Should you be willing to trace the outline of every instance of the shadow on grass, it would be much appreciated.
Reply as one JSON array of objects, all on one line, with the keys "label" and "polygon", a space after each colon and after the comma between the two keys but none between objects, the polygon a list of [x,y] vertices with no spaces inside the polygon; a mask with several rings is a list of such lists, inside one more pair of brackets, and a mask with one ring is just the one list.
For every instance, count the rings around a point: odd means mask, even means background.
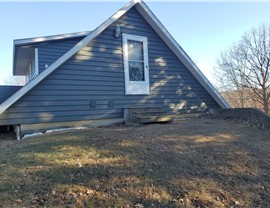
[{"label": "shadow on grass", "polygon": [[237,207],[252,206],[270,206],[270,183],[269,179],[270,171],[268,166],[270,155],[269,151],[270,143],[268,135],[256,129],[251,129],[230,123],[199,119],[195,120],[191,119],[168,125],[148,125],[150,126],[98,128],[85,131],[76,131],[42,136],[24,141],[16,147],[1,151],[0,188],[0,206],[8,206],[12,205],[25,206],[103,207],[116,206],[131,207],[135,205],[147,207],[216,207],[233,206]]}]

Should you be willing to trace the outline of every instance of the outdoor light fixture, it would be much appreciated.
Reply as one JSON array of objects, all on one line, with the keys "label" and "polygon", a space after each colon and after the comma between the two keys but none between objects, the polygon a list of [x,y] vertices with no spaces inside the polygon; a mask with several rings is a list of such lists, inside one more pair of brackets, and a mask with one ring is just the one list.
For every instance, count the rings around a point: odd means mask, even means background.
[{"label": "outdoor light fixture", "polygon": [[120,28],[119,24],[117,22],[117,24],[115,28],[115,32],[114,36],[117,38],[121,37],[120,36],[121,31]]}]

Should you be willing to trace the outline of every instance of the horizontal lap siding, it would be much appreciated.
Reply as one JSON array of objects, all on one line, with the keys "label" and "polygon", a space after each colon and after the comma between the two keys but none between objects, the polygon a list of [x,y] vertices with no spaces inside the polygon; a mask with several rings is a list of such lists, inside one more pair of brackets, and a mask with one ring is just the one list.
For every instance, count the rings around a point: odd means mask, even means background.
[{"label": "horizontal lap siding", "polygon": [[[216,108],[219,106],[215,102],[159,37],[155,32],[144,20],[135,9],[132,9],[117,22],[121,28],[122,33],[145,36],[148,38],[150,82],[151,95],[125,95],[124,70],[123,66],[122,45],[122,39],[114,38],[114,29],[116,23],[109,27],[90,43],[50,75],[21,99],[2,116],[0,118],[0,126],[2,122],[28,123],[55,122],[111,118],[123,118],[123,108],[140,107],[162,107],[167,109],[172,112],[183,112],[202,111],[207,108]],[[72,40],[55,42],[39,47],[40,65],[44,65],[47,61],[56,59],[67,50],[80,40]],[[91,107],[90,102],[95,102],[95,107]],[[109,107],[110,102],[113,102],[113,106]]]},{"label": "horizontal lap siding", "polygon": [[38,48],[38,57],[39,73],[40,73],[45,69],[45,65],[49,65],[48,66],[54,62],[71,48],[79,42],[82,38],[72,38],[72,39],[57,41],[48,42],[40,45],[35,46]]},{"label": "horizontal lap siding", "polygon": [[2,86],[4,85],[0,86],[0,104],[10,97],[12,95],[19,90],[22,86],[8,86],[10,85]]}]

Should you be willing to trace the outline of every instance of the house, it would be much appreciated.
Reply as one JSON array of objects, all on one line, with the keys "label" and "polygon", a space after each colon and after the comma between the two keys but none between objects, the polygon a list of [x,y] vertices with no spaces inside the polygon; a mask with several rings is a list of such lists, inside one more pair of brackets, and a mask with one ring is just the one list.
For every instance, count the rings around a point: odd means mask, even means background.
[{"label": "house", "polygon": [[131,108],[162,108],[171,113],[203,112],[216,108],[229,108],[229,106],[203,74],[150,10],[143,1],[132,0],[93,31],[16,40],[14,41],[13,74],[27,76],[27,84],[3,101],[0,106],[0,126],[13,126],[19,137],[22,130],[34,128],[40,128],[59,125],[68,126],[75,123],[84,124],[88,122],[99,121],[118,122],[124,120],[124,110]]}]

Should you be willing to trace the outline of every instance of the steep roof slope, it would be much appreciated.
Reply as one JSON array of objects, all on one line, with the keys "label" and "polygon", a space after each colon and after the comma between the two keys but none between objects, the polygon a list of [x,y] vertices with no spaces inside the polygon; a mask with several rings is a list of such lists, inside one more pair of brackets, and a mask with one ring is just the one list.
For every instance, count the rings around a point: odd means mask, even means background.
[{"label": "steep roof slope", "polygon": [[73,47],[53,63],[45,70],[41,73],[34,79],[14,94],[0,105],[0,114],[4,112],[8,108],[23,96],[44,79],[56,69],[64,63],[92,40],[96,37],[110,25],[116,21],[124,14],[133,7],[135,6],[139,12],[152,27],[179,59],[189,70],[193,75],[219,105],[220,107],[224,108],[228,108],[230,107],[227,103],[208,80],[189,57],[170,34],[161,23],[157,18],[146,5],[143,1],[137,0],[132,0],[103,23],[80,41]]}]

